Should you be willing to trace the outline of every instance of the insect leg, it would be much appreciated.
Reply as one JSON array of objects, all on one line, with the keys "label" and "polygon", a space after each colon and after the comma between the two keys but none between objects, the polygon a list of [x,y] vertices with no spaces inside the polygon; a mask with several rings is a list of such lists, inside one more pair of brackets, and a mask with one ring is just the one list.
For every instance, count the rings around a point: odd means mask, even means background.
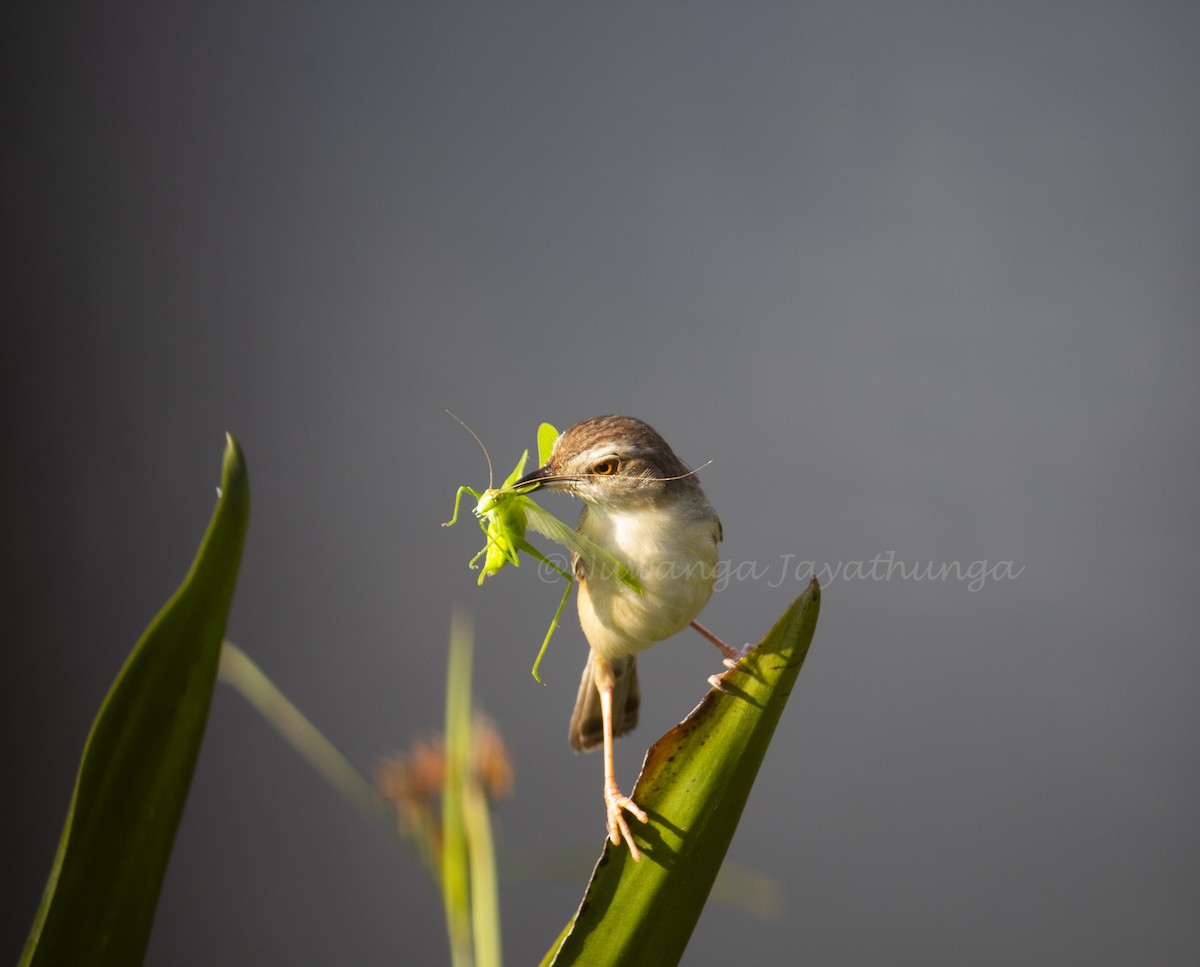
[{"label": "insect leg", "polygon": [[452,517],[449,521],[443,523],[442,526],[450,526],[456,523],[461,499],[464,493],[470,493],[476,500],[480,499],[480,494],[471,488],[466,486],[461,486],[457,491],[454,505],[454,509]]},{"label": "insect leg", "polygon": [[541,684],[545,684],[538,674],[540,664],[563,611],[574,583],[574,576],[549,560],[539,551],[522,538],[518,546],[527,553],[531,555],[552,569],[565,579],[566,586],[541,647],[533,665],[532,672],[534,679]]}]

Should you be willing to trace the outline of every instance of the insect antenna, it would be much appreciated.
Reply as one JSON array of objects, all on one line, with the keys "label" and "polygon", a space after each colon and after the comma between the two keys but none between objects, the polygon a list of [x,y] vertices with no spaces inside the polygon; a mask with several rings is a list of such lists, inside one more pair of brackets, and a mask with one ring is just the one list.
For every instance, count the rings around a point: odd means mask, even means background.
[{"label": "insect antenna", "polygon": [[492,463],[487,449],[478,435],[464,421],[448,409],[444,411],[461,425],[474,439],[480,447],[485,457],[487,463],[489,475],[488,491],[492,489],[494,480]]}]

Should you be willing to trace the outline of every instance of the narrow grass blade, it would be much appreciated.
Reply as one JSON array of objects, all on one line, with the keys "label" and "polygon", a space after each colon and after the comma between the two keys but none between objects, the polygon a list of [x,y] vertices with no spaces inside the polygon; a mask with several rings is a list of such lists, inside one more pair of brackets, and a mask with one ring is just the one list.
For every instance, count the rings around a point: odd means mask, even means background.
[{"label": "narrow grass blade", "polygon": [[808,650],[818,618],[820,592],[815,580],[757,647],[743,657],[737,669],[724,676],[725,693],[712,689],[695,710],[649,749],[632,797],[650,816],[649,824],[630,823],[644,858],[635,863],[624,845],[614,847],[607,839],[579,909],[542,964],[576,964],[662,967],[678,963],[707,899],[780,716]]},{"label": "narrow grass blade", "polygon": [[477,722],[472,695],[473,629],[469,617],[456,610],[452,617],[446,703],[446,776],[443,792],[442,887],[453,966],[458,967],[501,967],[501,943],[496,865],[488,802],[477,768]]},{"label": "narrow grass blade", "polygon": [[20,960],[21,965],[138,964],[143,959],[162,882],[203,735],[246,530],[249,507],[248,481],[240,447],[228,436],[219,499],[199,551],[187,577],[138,641],[105,699],[87,739],[62,837],[38,913]]},{"label": "narrow grass blade", "polygon": [[473,963],[473,937],[471,917],[471,884],[469,846],[464,817],[463,792],[468,782],[471,711],[471,677],[473,630],[468,618],[456,610],[452,618],[447,679],[445,732],[446,740],[446,775],[443,795],[441,884],[453,967],[470,967]]},{"label": "narrow grass blade", "polygon": [[227,640],[222,645],[218,679],[239,693],[305,761],[366,818],[384,825],[390,833],[396,833],[395,814],[373,785],[312,723],[238,646]]}]

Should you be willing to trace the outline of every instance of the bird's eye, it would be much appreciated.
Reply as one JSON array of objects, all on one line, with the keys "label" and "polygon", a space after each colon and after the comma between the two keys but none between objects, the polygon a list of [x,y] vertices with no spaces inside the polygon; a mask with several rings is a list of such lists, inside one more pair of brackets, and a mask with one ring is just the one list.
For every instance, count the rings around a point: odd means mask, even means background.
[{"label": "bird's eye", "polygon": [[618,466],[618,462],[614,459],[600,461],[593,466],[592,472],[597,475],[612,475],[616,473]]}]

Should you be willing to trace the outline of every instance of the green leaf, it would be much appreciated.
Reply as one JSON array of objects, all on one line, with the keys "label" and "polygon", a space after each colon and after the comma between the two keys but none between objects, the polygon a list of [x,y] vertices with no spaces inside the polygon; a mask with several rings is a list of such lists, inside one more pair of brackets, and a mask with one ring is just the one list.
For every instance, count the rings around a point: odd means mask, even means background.
[{"label": "green leaf", "polygon": [[640,965],[678,964],[719,870],[775,728],[811,643],[818,615],[820,591],[815,579],[763,640],[721,681],[726,693],[713,689],[687,718],[650,747],[632,797],[650,816],[649,824],[630,823],[644,858],[635,863],[624,845],[614,846],[607,841],[577,913],[542,964]]},{"label": "green leaf", "polygon": [[247,524],[249,505],[248,482],[242,454],[233,437],[227,437],[220,496],[199,551],[187,577],[138,641],[106,697],[89,734],[55,861],[20,963],[24,965],[138,964],[143,959],[162,882],[203,735]]}]

